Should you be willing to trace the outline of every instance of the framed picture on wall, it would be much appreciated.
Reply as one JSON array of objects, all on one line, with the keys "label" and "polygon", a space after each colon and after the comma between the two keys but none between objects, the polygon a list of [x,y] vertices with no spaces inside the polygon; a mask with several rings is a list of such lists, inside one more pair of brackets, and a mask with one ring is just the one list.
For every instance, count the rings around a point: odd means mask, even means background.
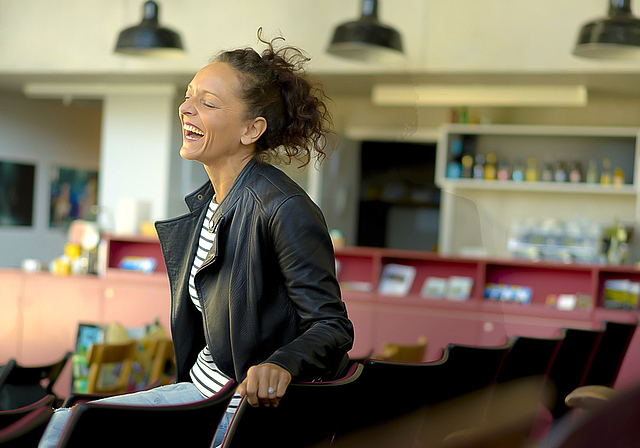
[{"label": "framed picture on wall", "polygon": [[0,161],[0,226],[33,226],[33,220],[34,190],[35,172],[35,165],[4,161]]},{"label": "framed picture on wall", "polygon": [[53,167],[51,175],[51,185],[49,227],[58,228],[67,228],[72,221],[79,219],[93,221],[96,215],[95,210],[97,203],[97,193],[98,171],[63,167]]}]

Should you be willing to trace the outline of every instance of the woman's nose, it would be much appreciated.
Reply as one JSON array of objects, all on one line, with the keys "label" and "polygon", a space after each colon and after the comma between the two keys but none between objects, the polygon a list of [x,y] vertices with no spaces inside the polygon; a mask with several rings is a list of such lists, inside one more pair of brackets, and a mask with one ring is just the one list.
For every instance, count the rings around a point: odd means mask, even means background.
[{"label": "woman's nose", "polygon": [[187,98],[180,104],[179,109],[179,113],[185,115],[189,115],[193,114],[193,108],[191,104],[190,98]]}]

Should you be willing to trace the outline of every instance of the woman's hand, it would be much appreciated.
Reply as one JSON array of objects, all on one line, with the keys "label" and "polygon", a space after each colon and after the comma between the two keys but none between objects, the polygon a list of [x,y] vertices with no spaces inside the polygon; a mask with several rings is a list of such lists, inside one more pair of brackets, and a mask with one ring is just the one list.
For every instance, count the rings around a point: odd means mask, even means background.
[{"label": "woman's hand", "polygon": [[245,379],[238,387],[237,391],[242,397],[247,396],[247,400],[251,406],[256,407],[261,403],[268,407],[272,405],[276,408],[291,381],[291,374],[285,369],[273,363],[263,363],[250,368]]}]

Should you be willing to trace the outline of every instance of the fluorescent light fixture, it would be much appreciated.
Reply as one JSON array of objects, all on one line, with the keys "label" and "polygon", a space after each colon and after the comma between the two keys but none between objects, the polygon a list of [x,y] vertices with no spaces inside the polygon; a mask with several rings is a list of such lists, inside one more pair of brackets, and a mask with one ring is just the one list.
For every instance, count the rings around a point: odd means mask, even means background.
[{"label": "fluorescent light fixture", "polygon": [[175,94],[177,91],[174,85],[166,83],[141,83],[121,84],[99,83],[28,83],[23,86],[23,91],[25,96],[33,98],[66,98],[101,99],[108,95],[126,95],[130,96],[151,95],[168,95]]},{"label": "fluorescent light fixture", "polygon": [[425,84],[420,85],[398,84],[375,84],[372,89],[371,100],[375,105],[384,106],[460,107],[464,106],[487,107],[583,107],[587,105],[588,98],[586,86],[582,85],[483,85]]}]

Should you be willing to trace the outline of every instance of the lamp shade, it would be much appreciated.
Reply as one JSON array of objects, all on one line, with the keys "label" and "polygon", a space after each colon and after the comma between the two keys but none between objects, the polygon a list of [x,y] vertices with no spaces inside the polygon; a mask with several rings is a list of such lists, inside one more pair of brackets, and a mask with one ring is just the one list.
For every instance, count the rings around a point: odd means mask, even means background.
[{"label": "lamp shade", "polygon": [[573,54],[580,57],[600,59],[627,60],[640,60],[640,20],[632,15],[630,4],[630,0],[611,0],[608,16],[587,23],[581,28]]},{"label": "lamp shade", "polygon": [[398,31],[379,22],[377,15],[377,0],[363,0],[362,14],[359,20],[347,22],[340,25],[335,29],[328,51],[331,54],[344,58],[370,62],[382,62],[393,59],[401,59],[403,55],[402,40]]},{"label": "lamp shade", "polygon": [[139,25],[125,29],[119,35],[116,45],[115,52],[125,54],[144,56],[161,57],[179,57],[185,54],[180,35],[170,29],[160,26],[158,18],[159,12],[159,8],[156,2],[152,1],[148,1],[144,4],[143,15],[143,19]]}]

